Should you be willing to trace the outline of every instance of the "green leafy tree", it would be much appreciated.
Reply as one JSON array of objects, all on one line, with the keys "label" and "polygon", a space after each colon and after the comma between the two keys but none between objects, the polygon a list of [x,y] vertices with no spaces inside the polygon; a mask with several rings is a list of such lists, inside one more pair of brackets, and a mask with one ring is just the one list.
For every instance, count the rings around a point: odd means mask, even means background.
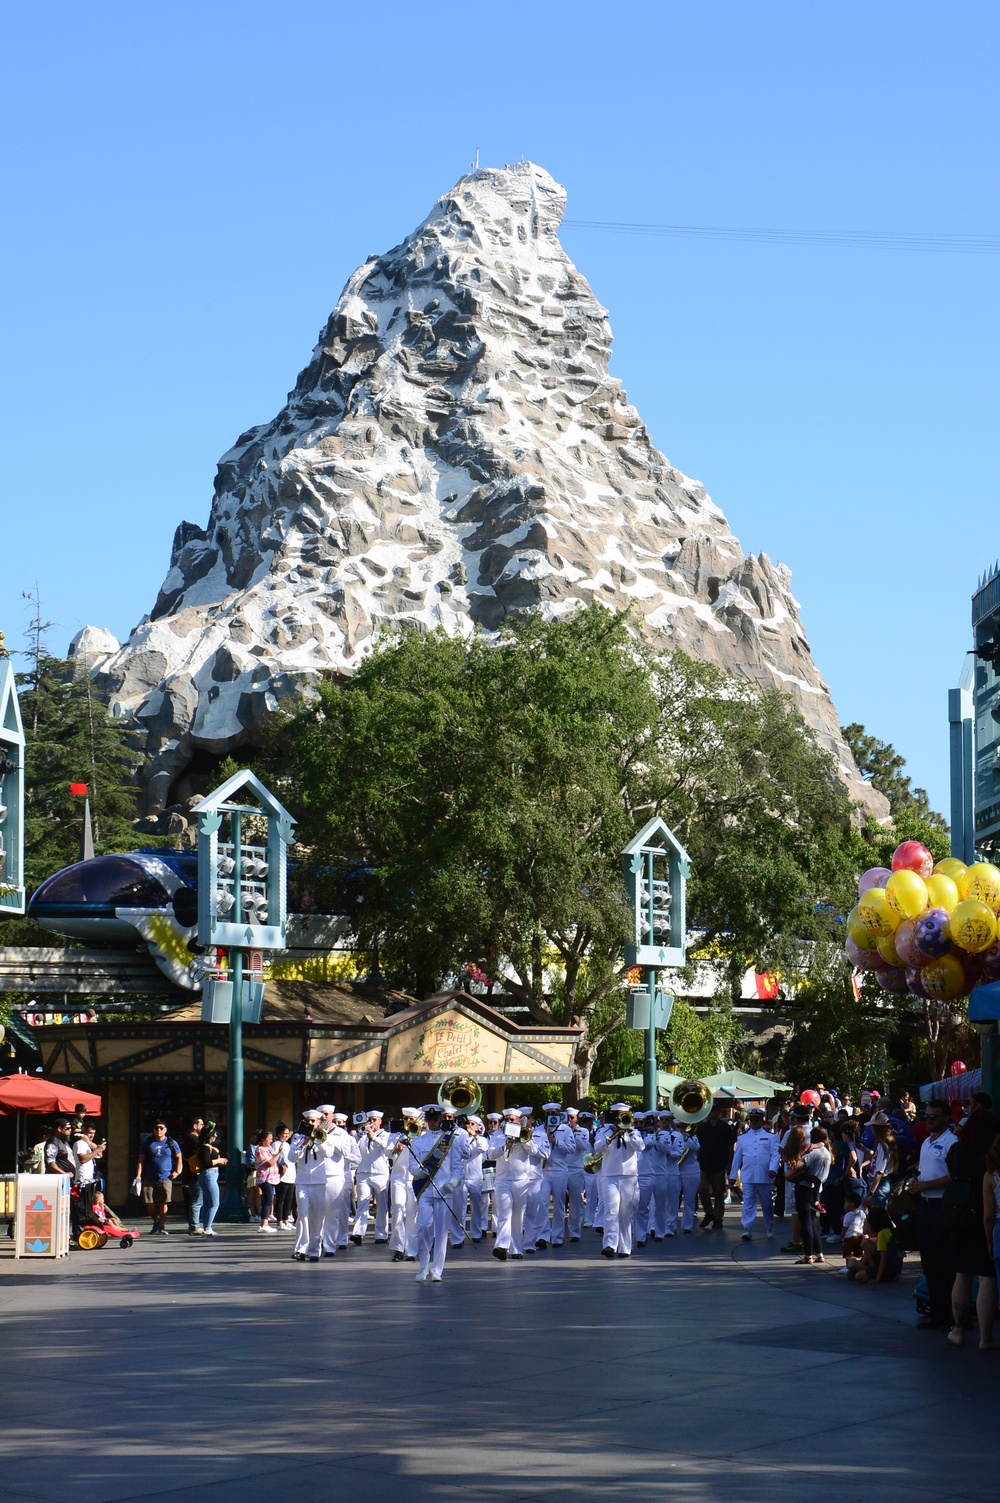
[{"label": "green leafy tree", "polygon": [[736,998],[747,965],[772,966],[781,959],[781,935],[811,936],[817,900],[849,885],[851,807],[825,755],[783,698],[675,653],[659,660],[637,640],[626,618],[594,606],[556,622],[531,616],[497,638],[466,641],[409,633],[377,650],[348,682],[324,682],[315,699],[277,725],[261,759],[308,835],[320,899],[350,904],[363,942],[378,934],[383,967],[404,985],[423,994],[463,963],[475,963],[525,1003],[536,1020],[584,1025],[574,1064],[574,1093],[585,1095],[598,1051],[624,1015],[623,946],[628,924],[621,883],[620,849],[649,814],[661,812],[690,850],[694,870],[688,914],[703,933],[698,950],[724,971],[726,999]]},{"label": "green leafy tree", "polygon": [[913,998],[883,992],[872,975],[863,976],[857,996],[840,947],[823,941],[813,948],[808,972],[798,987],[791,1007],[795,1027],[782,1059],[784,1078],[805,1084],[823,1080],[851,1093],[855,1100],[864,1086],[887,1080],[891,1070],[890,1044],[906,1018],[913,1014]]},{"label": "green leafy tree", "polygon": [[[931,807],[925,789],[912,787],[911,779],[905,775],[905,759],[890,743],[884,742],[869,734],[860,723],[852,723],[840,728],[862,777],[887,798],[894,823],[904,817],[911,827],[927,827],[941,837],[947,837],[949,829],[947,821]],[[901,838],[923,838],[920,834]]]}]

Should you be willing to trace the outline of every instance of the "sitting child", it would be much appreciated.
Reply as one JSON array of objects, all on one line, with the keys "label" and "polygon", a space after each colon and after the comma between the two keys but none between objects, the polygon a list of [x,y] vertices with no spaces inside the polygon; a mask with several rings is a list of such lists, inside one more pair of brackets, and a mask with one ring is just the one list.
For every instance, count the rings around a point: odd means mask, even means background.
[{"label": "sitting child", "polygon": [[842,1236],[842,1252],[849,1268],[851,1260],[860,1257],[863,1249],[866,1218],[865,1212],[861,1208],[861,1195],[854,1191],[848,1191],[844,1198],[844,1209]]},{"label": "sitting child", "polygon": [[876,1285],[899,1280],[903,1265],[903,1252],[895,1238],[891,1221],[884,1207],[872,1206],[868,1218],[869,1235],[865,1237],[861,1256],[848,1261],[848,1275],[857,1282]]},{"label": "sitting child", "polygon": [[105,1227],[111,1227],[124,1230],[123,1224],[111,1208],[106,1205],[103,1192],[96,1189],[93,1193],[90,1209],[90,1213],[96,1221]]}]

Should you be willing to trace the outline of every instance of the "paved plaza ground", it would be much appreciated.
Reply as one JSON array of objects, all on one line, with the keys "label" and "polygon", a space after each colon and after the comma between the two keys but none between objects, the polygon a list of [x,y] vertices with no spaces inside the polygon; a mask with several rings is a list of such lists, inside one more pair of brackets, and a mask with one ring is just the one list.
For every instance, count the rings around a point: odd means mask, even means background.
[{"label": "paved plaza ground", "polygon": [[482,1245],[449,1257],[442,1285],[416,1285],[413,1264],[394,1265],[371,1245],[315,1266],[293,1263],[289,1236],[262,1237],[248,1227],[222,1227],[219,1241],[145,1238],[130,1251],[75,1252],[61,1264],[0,1259],[0,1351],[3,1388],[0,1499],[5,1503],[85,1503],[185,1499],[187,1503],[467,1503],[773,1503],[870,1498],[879,1503],[994,1503],[1000,1491],[995,1449],[1000,1358],[915,1329],[911,1282],[879,1291],[855,1288],[829,1270],[796,1268],[763,1239],[744,1247],[734,1218],[723,1232],[699,1234],[644,1249],[627,1262],[602,1260],[592,1232],[581,1245],[502,1265]]}]

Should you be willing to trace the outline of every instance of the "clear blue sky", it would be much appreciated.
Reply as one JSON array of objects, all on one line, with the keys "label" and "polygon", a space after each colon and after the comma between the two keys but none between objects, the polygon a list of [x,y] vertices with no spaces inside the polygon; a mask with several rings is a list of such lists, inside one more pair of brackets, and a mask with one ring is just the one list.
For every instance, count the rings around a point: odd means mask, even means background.
[{"label": "clear blue sky", "polygon": [[[124,636],[155,600],[177,521],[206,522],[216,461],[242,430],[277,411],[351,270],[400,240],[480,152],[483,166],[528,156],[567,185],[572,219],[1000,235],[997,187],[999,11],[995,3],[621,4],[508,0],[503,6],[235,2],[50,4],[4,8],[2,310],[0,316],[3,542],[0,624],[16,646],[28,614],[19,594],[38,583],[56,651],[88,620]],[[814,655],[841,712],[901,749],[915,778],[947,814],[947,695],[967,646],[970,590],[996,554],[998,257],[674,241],[567,229],[563,242],[612,314],[615,371],[670,461],[704,481],[747,551],[761,549],[790,565]]]}]

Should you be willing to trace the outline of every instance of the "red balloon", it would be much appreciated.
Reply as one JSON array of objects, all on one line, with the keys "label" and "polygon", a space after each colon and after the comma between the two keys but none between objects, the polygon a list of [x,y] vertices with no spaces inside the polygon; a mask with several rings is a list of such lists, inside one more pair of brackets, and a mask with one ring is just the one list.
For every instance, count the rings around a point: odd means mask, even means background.
[{"label": "red balloon", "polygon": [[959,1076],[967,1072],[967,1066],[962,1060],[957,1060],[950,1066],[950,1072],[951,1076]]},{"label": "red balloon", "polygon": [[933,856],[927,847],[919,841],[912,840],[901,843],[894,852],[891,861],[892,871],[911,870],[926,880],[933,873],[934,861]]},{"label": "red balloon", "polygon": [[819,1093],[812,1089],[807,1089],[802,1091],[799,1098],[800,1104],[812,1106],[818,1106],[820,1101]]}]

